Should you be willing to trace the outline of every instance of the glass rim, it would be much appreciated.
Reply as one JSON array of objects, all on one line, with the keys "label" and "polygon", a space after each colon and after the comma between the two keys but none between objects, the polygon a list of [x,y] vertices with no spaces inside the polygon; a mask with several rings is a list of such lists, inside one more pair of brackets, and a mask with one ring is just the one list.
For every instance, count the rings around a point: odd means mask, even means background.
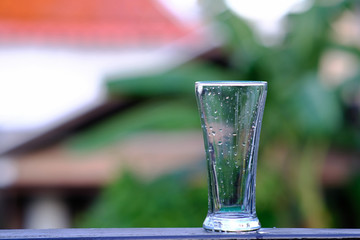
[{"label": "glass rim", "polygon": [[268,82],[264,81],[239,81],[234,80],[232,81],[224,81],[218,80],[216,81],[197,81],[196,80],[195,85],[208,86],[266,86]]}]

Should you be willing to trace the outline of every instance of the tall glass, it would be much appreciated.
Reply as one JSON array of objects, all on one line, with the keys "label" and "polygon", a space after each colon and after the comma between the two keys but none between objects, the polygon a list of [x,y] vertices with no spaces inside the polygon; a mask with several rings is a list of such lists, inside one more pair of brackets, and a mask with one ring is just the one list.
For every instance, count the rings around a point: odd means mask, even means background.
[{"label": "tall glass", "polygon": [[260,223],[256,215],[255,202],[256,171],[259,141],[262,119],[267,91],[267,83],[255,81],[210,81],[208,82],[196,82],[196,96],[201,119],[207,162],[208,174],[208,213],[203,225],[206,230],[213,231],[248,231],[260,229]]}]

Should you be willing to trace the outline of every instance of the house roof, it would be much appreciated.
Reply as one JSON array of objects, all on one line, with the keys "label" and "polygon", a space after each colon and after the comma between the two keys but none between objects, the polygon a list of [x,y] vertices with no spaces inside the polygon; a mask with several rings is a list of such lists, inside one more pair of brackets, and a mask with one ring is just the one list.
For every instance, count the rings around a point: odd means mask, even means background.
[{"label": "house roof", "polygon": [[[183,37],[193,32],[196,27],[194,24],[186,24],[179,21],[156,0],[30,0],[0,0],[0,42],[20,42],[51,43],[91,45],[140,45],[166,43]],[[193,37],[190,41],[194,41]]]},{"label": "house roof", "polygon": [[115,112],[121,111],[137,103],[136,101],[118,100],[109,100],[98,104],[84,112],[82,112],[75,116],[73,116],[60,123],[59,124],[46,129],[43,131],[23,137],[18,141],[16,141],[8,146],[0,147],[0,158],[6,156],[14,156],[24,154],[44,148],[53,145],[65,137],[78,131],[87,126],[95,123],[98,121],[107,117]]}]

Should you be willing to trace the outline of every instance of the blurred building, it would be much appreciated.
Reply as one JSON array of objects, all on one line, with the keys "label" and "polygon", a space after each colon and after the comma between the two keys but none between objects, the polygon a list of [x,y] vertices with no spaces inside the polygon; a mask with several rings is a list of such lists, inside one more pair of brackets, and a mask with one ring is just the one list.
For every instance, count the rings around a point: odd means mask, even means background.
[{"label": "blurred building", "polygon": [[[111,146],[90,153],[72,152],[62,144],[63,140],[102,119],[130,108],[138,103],[134,99],[110,100],[101,86],[97,91],[98,96],[89,101],[73,103],[75,107],[58,118],[28,132],[0,131],[0,208],[2,213],[0,219],[0,228],[47,228],[72,226],[72,217],[87,206],[96,196],[100,188],[116,177],[121,168],[129,167],[150,178],[185,165],[202,158],[201,137],[199,133],[186,132],[181,135],[160,135],[156,133],[145,136],[135,136],[124,144]],[[1,0],[0,5],[0,51],[20,53],[18,62],[14,63],[14,69],[5,69],[11,74],[27,64],[36,64],[30,60],[22,61],[21,52],[35,49],[34,57],[44,49],[50,53],[48,59],[54,59],[54,65],[49,74],[56,76],[63,74],[64,70],[56,57],[58,52],[64,50],[82,57],[76,61],[68,60],[75,63],[74,69],[83,69],[91,75],[75,75],[84,80],[83,88],[88,87],[86,78],[90,76],[101,83],[106,76],[113,73],[128,75],[145,74],[151,71],[160,71],[167,67],[183,62],[211,49],[216,45],[201,22],[185,22],[180,20],[159,2],[154,0],[74,0]],[[38,75],[27,75],[28,81],[36,80]],[[71,72],[64,73],[64,78],[71,77]],[[25,105],[27,100],[18,96]],[[188,150],[183,151],[177,147],[182,146]],[[123,163],[118,159],[128,159]],[[63,92],[64,100],[68,93]],[[139,145],[146,146],[139,150]],[[7,107],[13,107],[10,102]]]},{"label": "blurred building", "polygon": [[[25,44],[48,44],[88,46],[92,47],[96,46],[109,47],[118,46],[122,47],[127,46],[151,46],[163,44],[179,40],[183,38],[188,47],[193,46],[200,39],[194,31],[198,27],[198,23],[182,23],[172,14],[157,1],[135,1],[125,0],[119,1],[109,0],[101,1],[97,0],[87,1],[83,0],[71,1],[67,0],[63,1],[55,0],[50,1],[42,0],[35,0],[30,3],[24,0],[13,1],[5,0],[0,2],[0,25],[1,43],[6,44],[22,43]],[[193,34],[193,38],[186,38]]]}]

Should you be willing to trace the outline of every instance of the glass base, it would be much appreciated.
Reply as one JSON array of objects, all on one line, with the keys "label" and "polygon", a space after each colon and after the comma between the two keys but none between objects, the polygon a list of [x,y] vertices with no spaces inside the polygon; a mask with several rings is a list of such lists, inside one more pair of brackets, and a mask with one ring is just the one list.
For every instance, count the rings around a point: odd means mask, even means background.
[{"label": "glass base", "polygon": [[206,218],[203,224],[203,228],[208,231],[227,232],[251,231],[259,230],[261,226],[257,217],[240,214],[236,214],[234,213],[230,214],[226,213],[209,214]]}]

